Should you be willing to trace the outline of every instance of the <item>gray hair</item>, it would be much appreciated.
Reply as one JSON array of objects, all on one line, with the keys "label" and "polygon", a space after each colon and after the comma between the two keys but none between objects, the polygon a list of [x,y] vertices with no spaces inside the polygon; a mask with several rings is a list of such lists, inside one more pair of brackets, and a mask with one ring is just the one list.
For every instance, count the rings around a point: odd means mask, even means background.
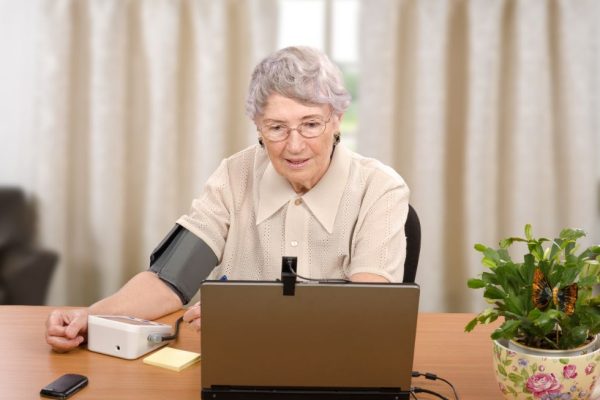
[{"label": "gray hair", "polygon": [[344,86],[340,69],[323,53],[315,48],[303,47],[289,47],[279,50],[262,60],[256,67],[252,75],[246,102],[246,114],[252,119],[263,113],[268,97],[274,93],[308,104],[329,104],[336,113],[342,113],[349,107],[351,96]]}]

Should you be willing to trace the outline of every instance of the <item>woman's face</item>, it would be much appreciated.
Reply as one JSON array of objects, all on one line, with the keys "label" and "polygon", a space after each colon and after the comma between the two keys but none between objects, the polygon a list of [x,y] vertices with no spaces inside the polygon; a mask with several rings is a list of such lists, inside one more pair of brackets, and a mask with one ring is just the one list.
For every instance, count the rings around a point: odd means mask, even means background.
[{"label": "woman's face", "polygon": [[305,138],[296,130],[291,131],[285,140],[275,142],[269,141],[266,137],[262,137],[264,145],[273,166],[277,172],[288,180],[296,192],[302,194],[313,188],[329,168],[334,138],[334,133],[338,132],[341,115],[332,114],[330,105],[306,105],[278,94],[272,94],[268,98],[263,114],[255,120],[259,130],[267,124],[281,124],[294,129],[311,117],[317,117],[325,121],[329,120],[322,135],[312,138]]}]

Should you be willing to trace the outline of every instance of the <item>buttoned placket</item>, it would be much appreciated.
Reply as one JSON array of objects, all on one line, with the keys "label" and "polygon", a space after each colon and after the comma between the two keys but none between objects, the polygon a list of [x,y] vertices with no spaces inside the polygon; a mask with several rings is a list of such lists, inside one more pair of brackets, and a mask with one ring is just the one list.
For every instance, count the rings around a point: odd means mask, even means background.
[{"label": "buttoned placket", "polygon": [[306,209],[303,205],[303,201],[301,197],[299,197],[289,201],[285,219],[285,256],[298,257],[297,270],[296,272],[300,275],[306,276],[306,260],[302,260],[303,250],[306,244],[304,234],[306,222]]}]

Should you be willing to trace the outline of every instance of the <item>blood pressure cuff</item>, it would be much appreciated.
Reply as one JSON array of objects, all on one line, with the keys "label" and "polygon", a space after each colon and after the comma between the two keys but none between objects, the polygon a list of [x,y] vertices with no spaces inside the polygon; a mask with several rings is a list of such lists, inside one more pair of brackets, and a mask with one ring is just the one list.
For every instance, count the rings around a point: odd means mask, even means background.
[{"label": "blood pressure cuff", "polygon": [[218,263],[218,258],[206,243],[191,232],[177,224],[173,228],[152,253],[150,257],[150,271],[154,272],[164,282],[179,296],[183,304],[187,304],[195,294],[203,282]]}]

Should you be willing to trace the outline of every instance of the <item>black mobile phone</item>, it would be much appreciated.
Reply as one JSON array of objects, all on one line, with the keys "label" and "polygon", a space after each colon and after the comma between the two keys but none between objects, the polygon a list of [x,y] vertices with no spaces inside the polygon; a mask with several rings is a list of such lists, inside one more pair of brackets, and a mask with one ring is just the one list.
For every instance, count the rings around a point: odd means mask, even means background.
[{"label": "black mobile phone", "polygon": [[88,378],[82,375],[76,374],[65,374],[41,389],[40,395],[53,398],[65,399],[85,387],[88,383]]}]

